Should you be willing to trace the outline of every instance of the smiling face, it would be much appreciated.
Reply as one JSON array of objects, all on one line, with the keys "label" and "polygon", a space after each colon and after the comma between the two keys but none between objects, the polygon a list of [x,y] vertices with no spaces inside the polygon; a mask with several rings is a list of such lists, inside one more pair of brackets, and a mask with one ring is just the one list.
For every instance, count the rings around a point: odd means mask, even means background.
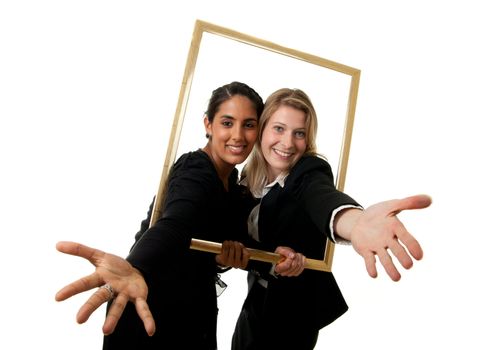
[{"label": "smiling face", "polygon": [[307,133],[306,118],[305,112],[287,105],[282,105],[272,114],[264,127],[260,144],[262,152],[267,163],[267,177],[269,182],[273,181],[280,174],[287,171],[302,157],[306,150],[307,146],[306,137]]},{"label": "smiling face", "polygon": [[207,117],[204,120],[206,131],[210,139],[204,150],[210,155],[221,177],[226,178],[235,166],[245,161],[250,153],[256,140],[258,134],[258,130],[257,126],[258,120],[256,108],[250,99],[241,95],[234,95],[219,106],[211,123]]}]

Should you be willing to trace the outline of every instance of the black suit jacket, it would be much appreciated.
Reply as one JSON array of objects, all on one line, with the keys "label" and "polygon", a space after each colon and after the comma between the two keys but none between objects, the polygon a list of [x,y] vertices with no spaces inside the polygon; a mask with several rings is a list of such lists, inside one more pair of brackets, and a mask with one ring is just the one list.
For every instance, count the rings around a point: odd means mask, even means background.
[{"label": "black suit jacket", "polygon": [[114,333],[104,339],[104,349],[136,348],[141,349],[172,349],[185,348],[216,349],[217,304],[215,282],[217,268],[214,254],[207,253],[189,249],[191,238],[220,242],[226,239],[240,240],[248,236],[246,229],[246,213],[242,208],[242,189],[237,183],[237,171],[235,170],[229,180],[229,190],[226,191],[211,161],[205,152],[199,150],[182,155],[170,170],[168,188],[165,197],[162,217],[148,230],[150,209],[127,259],[131,264],[142,272],[149,287],[148,302],[156,322],[156,334],[150,338],[145,334],[141,321],[134,311],[132,304],[128,305]]},{"label": "black suit jacket", "polygon": [[[341,205],[359,205],[355,200],[335,188],[331,166],[324,160],[315,156],[304,156],[290,171],[283,188],[278,183],[262,198],[259,216],[259,232],[260,240],[267,250],[273,251],[278,246],[288,246],[310,258],[323,260],[327,237],[332,237],[329,226],[333,211]],[[269,279],[265,307],[266,318],[273,322],[278,320],[303,320],[314,329],[320,329],[333,321],[345,312],[348,308],[332,273],[312,270],[305,270],[299,277],[281,277]]]}]

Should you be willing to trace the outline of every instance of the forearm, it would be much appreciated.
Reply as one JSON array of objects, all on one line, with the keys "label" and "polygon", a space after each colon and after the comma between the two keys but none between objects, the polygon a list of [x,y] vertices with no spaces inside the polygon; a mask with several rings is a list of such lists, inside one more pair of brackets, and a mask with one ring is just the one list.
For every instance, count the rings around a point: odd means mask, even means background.
[{"label": "forearm", "polygon": [[163,220],[158,222],[143,235],[135,244],[129,255],[126,259],[135,267],[145,274],[151,273],[153,269],[157,268],[170,261],[178,259],[180,254],[189,249],[191,238],[182,232],[189,232],[176,224],[167,220]]},{"label": "forearm", "polygon": [[155,198],[154,196],[152,202],[150,205],[147,213],[147,217],[143,220],[141,221],[140,230],[136,233],[135,238],[135,243],[134,243],[132,248],[130,249],[133,249],[134,245],[138,242],[141,237],[149,228],[151,220]]}]

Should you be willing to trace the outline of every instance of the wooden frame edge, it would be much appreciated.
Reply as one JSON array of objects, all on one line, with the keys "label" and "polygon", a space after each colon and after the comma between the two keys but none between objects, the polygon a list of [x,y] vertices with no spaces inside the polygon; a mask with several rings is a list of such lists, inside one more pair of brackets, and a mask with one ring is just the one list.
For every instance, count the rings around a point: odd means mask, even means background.
[{"label": "wooden frame edge", "polygon": [[[167,150],[159,186],[156,196],[150,223],[151,227],[162,214],[163,200],[167,178],[171,167],[175,161],[176,154],[193,79],[194,72],[197,61],[202,35],[206,32],[260,48],[336,71],[351,76],[350,88],[340,157],[338,171],[336,175],[336,188],[342,192],[344,188],[351,142],[360,78],[360,70],[334,61],[283,46],[201,20],[196,20],[178,100],[176,111],[174,117]],[[333,257],[335,245],[331,240],[327,239],[323,261],[307,258],[305,268],[328,272],[332,270]],[[190,248],[217,254],[221,252],[221,243],[192,239]],[[280,255],[273,253],[254,249],[250,249],[251,259],[265,262],[276,263],[281,259]]]}]

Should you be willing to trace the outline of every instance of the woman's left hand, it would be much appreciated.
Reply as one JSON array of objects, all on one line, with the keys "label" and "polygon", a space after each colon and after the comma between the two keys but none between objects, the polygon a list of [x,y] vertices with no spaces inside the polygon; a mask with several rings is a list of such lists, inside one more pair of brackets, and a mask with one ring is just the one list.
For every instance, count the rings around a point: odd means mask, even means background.
[{"label": "woman's left hand", "polygon": [[413,263],[412,257],[417,260],[422,259],[423,255],[422,249],[418,241],[410,234],[396,215],[404,210],[425,208],[431,205],[431,198],[426,195],[418,195],[400,199],[390,200],[378,203],[367,208],[359,217],[351,232],[350,238],[353,248],[364,258],[367,271],[369,275],[373,278],[377,276],[376,263],[376,255],[377,255],[386,272],[394,282],[400,280],[401,276],[395,265],[389,252],[393,254],[404,268],[408,269],[412,267]]}]

